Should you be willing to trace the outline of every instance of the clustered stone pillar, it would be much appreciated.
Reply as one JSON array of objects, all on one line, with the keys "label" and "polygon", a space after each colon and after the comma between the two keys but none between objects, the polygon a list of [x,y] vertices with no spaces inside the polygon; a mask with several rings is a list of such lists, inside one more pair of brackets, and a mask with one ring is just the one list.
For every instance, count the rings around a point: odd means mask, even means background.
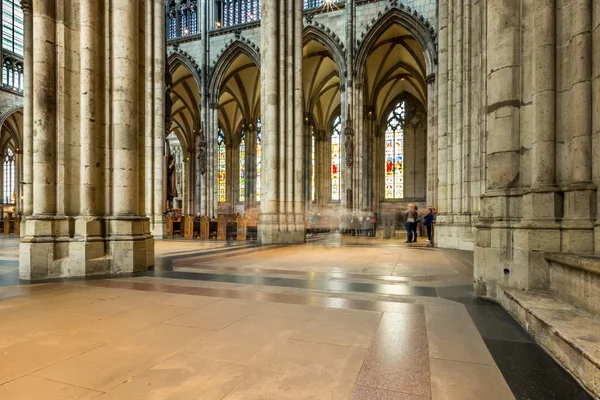
[{"label": "clustered stone pillar", "polygon": [[[154,154],[162,153],[163,140],[156,148],[152,138],[164,136],[163,124],[146,117],[157,112],[156,118],[165,119],[158,109],[164,105],[164,63],[154,62],[164,58],[164,25],[162,1],[114,0],[108,2],[92,0],[74,4],[66,2],[60,11],[78,20],[65,20],[53,1],[35,0],[30,8],[25,1],[26,23],[26,64],[31,66],[28,75],[33,80],[25,85],[25,135],[26,159],[24,163],[26,187],[30,177],[34,189],[25,196],[26,215],[20,253],[20,278],[30,280],[128,272],[144,270],[153,264],[154,250],[148,216],[153,210],[151,202],[145,201],[144,193],[152,188],[154,169],[150,167]],[[158,55],[153,43],[160,43]],[[151,77],[160,77],[156,85]]]},{"label": "clustered stone pillar", "polygon": [[33,86],[33,23],[32,0],[21,0],[21,6],[23,10],[24,16],[24,70],[23,74],[24,78],[24,101],[23,124],[23,216],[30,216],[33,212],[33,189],[32,185],[33,163],[33,153],[32,149],[33,145],[33,94],[32,90]]},{"label": "clustered stone pillar", "polygon": [[[592,106],[593,160],[592,164],[593,180],[597,188],[600,187],[600,2],[593,2],[592,21],[592,62],[593,66],[592,75]],[[600,211],[600,191],[596,191],[596,208],[595,239],[595,244],[594,249],[596,254],[600,254]]]},{"label": "clustered stone pillar", "polygon": [[305,138],[303,132],[302,57],[303,3],[295,0],[267,0],[262,3],[261,37],[262,57],[261,83],[262,91],[262,149],[263,153],[261,203],[260,211],[259,236],[262,244],[281,243],[299,243],[305,241],[304,204],[303,198],[304,186],[302,165]]}]

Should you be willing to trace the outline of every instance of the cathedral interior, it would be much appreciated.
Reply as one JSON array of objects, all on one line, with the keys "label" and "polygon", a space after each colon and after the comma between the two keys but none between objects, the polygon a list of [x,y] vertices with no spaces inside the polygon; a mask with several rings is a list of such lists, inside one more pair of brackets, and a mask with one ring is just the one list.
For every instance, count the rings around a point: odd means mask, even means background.
[{"label": "cathedral interior", "polygon": [[600,0],[1,0],[0,171],[0,400],[185,400],[309,400],[600,400]]}]

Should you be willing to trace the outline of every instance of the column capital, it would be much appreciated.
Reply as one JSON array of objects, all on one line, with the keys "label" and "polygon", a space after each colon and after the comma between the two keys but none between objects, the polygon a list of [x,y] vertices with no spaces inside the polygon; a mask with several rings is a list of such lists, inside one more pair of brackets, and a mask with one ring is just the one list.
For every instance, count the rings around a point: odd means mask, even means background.
[{"label": "column capital", "polygon": [[20,0],[21,7],[24,13],[28,13],[32,11],[32,0]]}]

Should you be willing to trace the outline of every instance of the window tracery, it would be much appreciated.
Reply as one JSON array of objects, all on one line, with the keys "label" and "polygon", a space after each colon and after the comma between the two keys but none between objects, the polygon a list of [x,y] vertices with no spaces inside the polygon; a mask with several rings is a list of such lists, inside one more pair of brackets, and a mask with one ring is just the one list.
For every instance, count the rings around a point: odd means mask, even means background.
[{"label": "window tracery", "polygon": [[219,127],[218,142],[218,186],[219,202],[226,202],[227,198],[226,193],[226,160],[227,154],[225,139],[225,135],[222,129]]},{"label": "window tracery", "polygon": [[261,122],[260,117],[257,121],[257,132],[256,155],[256,201],[259,202],[261,201],[261,181],[262,159],[262,147]]},{"label": "window tracery", "polygon": [[4,159],[4,179],[3,198],[4,204],[14,204],[15,202],[14,193],[15,195],[15,155],[12,149],[8,147],[5,154]]},{"label": "window tracery", "polygon": [[403,166],[404,146],[404,125],[406,114],[405,101],[401,101],[390,114],[387,121],[387,125],[385,133],[385,199],[402,199],[404,196]]},{"label": "window tracery", "polygon": [[246,151],[245,146],[245,132],[243,131],[241,135],[241,139],[239,147],[239,201],[244,203],[245,199],[245,177],[246,173],[245,158]]},{"label": "window tracery", "polygon": [[331,191],[332,189],[331,198],[333,200],[341,200],[341,187],[340,189],[341,179],[340,169],[341,163],[341,118],[338,116],[334,121],[331,137]]},{"label": "window tracery", "polygon": [[24,37],[23,12],[19,0],[2,0],[2,48],[11,52],[19,56],[23,56],[24,48]]},{"label": "window tracery", "polygon": [[218,21],[218,25],[226,27],[252,22],[261,19],[261,0],[223,0],[220,4],[221,10],[222,21]]}]

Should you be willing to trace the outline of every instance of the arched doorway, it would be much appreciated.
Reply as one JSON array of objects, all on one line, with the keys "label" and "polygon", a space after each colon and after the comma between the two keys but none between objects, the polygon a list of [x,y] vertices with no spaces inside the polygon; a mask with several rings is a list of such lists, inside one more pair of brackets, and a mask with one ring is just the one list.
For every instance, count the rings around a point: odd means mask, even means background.
[{"label": "arched doorway", "polygon": [[9,112],[1,119],[0,136],[0,154],[2,158],[0,165],[0,187],[2,191],[1,203],[2,211],[2,218],[8,217],[12,219],[22,213],[22,188],[20,184],[22,180],[22,148],[23,110],[20,108]]},{"label": "arched doorway", "polygon": [[196,185],[195,178],[197,174],[195,151],[195,145],[200,129],[200,93],[197,72],[189,65],[189,61],[180,55],[176,54],[169,59],[170,87],[170,122],[164,150],[166,173],[164,198],[165,204],[165,211],[172,210],[186,214],[194,212],[194,205],[198,195],[195,189]]},{"label": "arched doorway", "polygon": [[217,131],[217,173],[218,213],[224,215],[245,214],[257,219],[260,199],[261,157],[260,106],[261,97],[260,70],[257,62],[258,56],[249,50],[248,45],[234,44],[218,63],[220,69],[213,87],[218,88],[217,109],[218,126]]},{"label": "arched doorway", "polygon": [[357,57],[359,82],[361,89],[363,120],[361,137],[359,141],[360,151],[363,155],[361,169],[363,177],[360,181],[362,197],[361,205],[362,211],[373,211],[382,215],[399,213],[411,202],[423,207],[427,204],[428,154],[428,79],[434,63],[429,52],[434,48],[429,33],[419,21],[400,10],[392,10],[377,23],[367,35]]},{"label": "arched doorway", "polygon": [[325,41],[326,35],[310,26],[306,31],[303,52],[303,91],[305,106],[305,133],[306,137],[305,162],[305,200],[307,210],[329,214],[338,214],[340,206],[341,190],[340,184],[341,162],[340,142],[341,138],[341,105],[342,101],[340,71],[344,68],[337,63],[342,59],[330,49],[330,44]]}]

